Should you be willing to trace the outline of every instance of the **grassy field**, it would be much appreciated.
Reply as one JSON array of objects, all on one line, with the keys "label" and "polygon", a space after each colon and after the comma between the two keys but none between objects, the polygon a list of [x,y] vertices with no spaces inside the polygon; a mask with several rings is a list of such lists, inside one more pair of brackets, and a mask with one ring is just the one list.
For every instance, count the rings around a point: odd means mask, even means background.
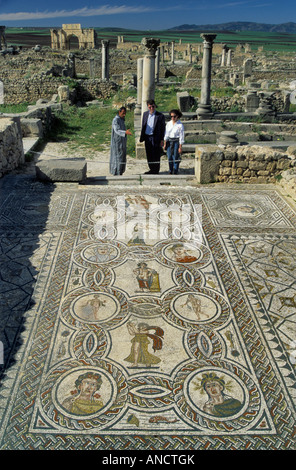
[{"label": "grassy field", "polygon": [[[111,127],[112,121],[118,111],[110,105],[102,108],[95,106],[80,108],[72,106],[64,106],[63,111],[57,114],[53,127],[47,136],[45,141],[54,142],[67,142],[70,149],[75,153],[75,149],[80,152],[83,150],[90,159],[92,152],[105,151],[110,148],[111,134]],[[128,138],[127,143],[127,154],[133,157],[135,156],[135,138]],[[126,127],[133,132],[134,128],[133,113],[127,111],[126,122]]]},{"label": "grassy field", "polygon": [[[235,46],[239,44],[249,43],[254,50],[257,50],[259,46],[264,46],[264,50],[269,51],[281,51],[294,52],[296,44],[296,34],[278,33],[252,32],[218,32],[215,41],[217,43],[225,43],[231,46]],[[121,33],[108,30],[98,29],[97,32],[98,36],[106,39],[115,40],[119,34],[123,35],[126,42],[140,42],[143,37],[152,37],[159,38],[163,42],[169,42],[173,41],[178,42],[180,38],[185,43],[202,43],[201,32],[195,31],[132,31],[126,30]]]},{"label": "grassy field", "polygon": [[[23,103],[19,104],[15,104],[17,105],[11,104],[1,104],[0,107],[0,113],[7,113],[11,114],[15,113],[19,113],[27,111],[27,108],[30,103]],[[32,102],[31,104],[33,104]]]},{"label": "grassy field", "polygon": [[[257,50],[259,46],[264,46],[264,51],[269,51],[288,52],[295,53],[296,41],[296,34],[280,33],[252,32],[247,32],[234,31],[232,32],[218,32],[215,43],[225,43],[230,46],[234,47],[239,44],[249,43],[254,50]],[[179,41],[181,38],[183,43],[202,43],[201,32],[195,31],[152,31],[128,30],[116,28],[95,28],[98,36],[98,41],[105,39],[109,39],[114,46],[117,42],[118,35],[123,35],[126,42],[140,42],[143,37],[153,37],[158,38],[163,42]],[[50,28],[6,28],[6,36],[8,44],[21,45],[29,47],[34,44],[38,44],[50,46]]]}]

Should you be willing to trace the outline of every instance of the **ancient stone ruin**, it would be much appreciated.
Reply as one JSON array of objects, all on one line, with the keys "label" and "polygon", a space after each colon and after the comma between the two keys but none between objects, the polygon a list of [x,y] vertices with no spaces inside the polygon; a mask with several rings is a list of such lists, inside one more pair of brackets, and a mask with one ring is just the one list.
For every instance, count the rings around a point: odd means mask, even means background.
[{"label": "ancient stone ruin", "polygon": [[[69,103],[74,106],[86,106],[90,103],[101,103],[110,98],[120,89],[131,89],[131,95],[123,102],[115,105],[124,105],[134,112],[136,158],[144,157],[144,148],[138,141],[141,118],[147,99],[154,98],[156,89],[164,91],[171,86],[175,86],[177,106],[182,110],[185,129],[184,153],[192,160],[192,173],[199,182],[251,182],[273,182],[279,180],[281,172],[293,172],[294,160],[287,150],[294,145],[296,129],[296,114],[290,107],[294,99],[296,67],[295,59],[286,54],[265,52],[262,48],[254,50],[247,44],[236,46],[216,43],[216,34],[204,33],[198,35],[198,42],[190,44],[180,41],[162,43],[158,38],[143,38],[141,42],[127,42],[123,36],[119,36],[116,41],[99,40],[94,29],[82,29],[80,24],[67,24],[58,29],[51,29],[51,49],[37,45],[30,49],[18,50],[18,54],[14,55],[12,48],[5,43],[5,27],[1,27],[1,41],[5,49],[1,55],[0,97],[4,103],[16,104],[25,102],[34,104],[44,99],[51,108],[53,117],[56,104]],[[261,147],[287,156],[284,167],[260,164],[256,170],[248,152],[235,151],[239,159],[223,158],[217,167],[212,146],[216,146],[219,156],[229,146],[240,148],[251,148],[255,157]],[[27,125],[32,115],[19,116],[25,135],[45,135],[44,123]],[[204,154],[211,160],[216,169],[208,181],[206,167],[203,163]],[[215,90],[228,90],[229,94],[217,94]],[[73,80],[76,87],[69,89],[69,80]],[[162,109],[167,118],[169,109]],[[10,54],[11,60],[5,60],[5,55]],[[265,159],[271,162],[270,155]],[[4,114],[2,118],[11,118]]]},{"label": "ancient stone ruin", "polygon": [[82,29],[80,24],[63,24],[61,29],[51,29],[51,48],[54,50],[58,49],[65,50],[70,50],[70,42],[73,37],[77,38],[78,42],[78,49],[91,49],[96,48],[97,44],[97,36],[94,28]]},{"label": "ancient stone ruin", "polygon": [[7,45],[5,31],[5,26],[0,26],[0,50],[2,50],[2,47],[3,45],[6,50]]}]

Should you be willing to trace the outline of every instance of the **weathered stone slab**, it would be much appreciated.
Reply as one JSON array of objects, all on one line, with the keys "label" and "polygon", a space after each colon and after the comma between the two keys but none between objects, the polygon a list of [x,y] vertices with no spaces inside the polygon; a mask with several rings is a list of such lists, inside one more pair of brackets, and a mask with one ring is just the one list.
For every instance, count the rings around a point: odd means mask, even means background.
[{"label": "weathered stone slab", "polygon": [[43,181],[60,182],[83,182],[86,178],[87,169],[87,165],[85,159],[70,159],[62,159],[46,160],[39,162],[36,166],[36,175],[38,179]]},{"label": "weathered stone slab", "polygon": [[22,118],[21,120],[21,124],[22,134],[24,137],[31,136],[35,136],[42,137],[43,135],[43,128],[41,119],[26,118]]},{"label": "weathered stone slab", "polygon": [[182,113],[183,112],[188,112],[190,109],[191,102],[191,98],[188,92],[184,91],[186,92],[178,92],[177,95],[177,100],[178,106]]},{"label": "weathered stone slab", "polygon": [[195,175],[198,183],[205,184],[215,182],[217,181],[217,176],[219,172],[219,168],[222,160],[223,160],[223,154],[216,145],[207,145],[206,147],[196,146],[195,157]]}]

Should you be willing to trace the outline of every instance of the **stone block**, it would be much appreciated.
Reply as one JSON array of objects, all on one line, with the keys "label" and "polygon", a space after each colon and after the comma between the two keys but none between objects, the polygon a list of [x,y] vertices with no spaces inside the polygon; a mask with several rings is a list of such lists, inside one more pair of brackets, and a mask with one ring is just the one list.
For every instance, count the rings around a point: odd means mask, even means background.
[{"label": "stone block", "polygon": [[236,151],[228,149],[225,149],[224,152],[224,156],[225,160],[232,160],[232,161],[236,160],[237,156],[237,155]]},{"label": "stone block", "polygon": [[68,102],[69,100],[70,94],[69,87],[66,85],[60,85],[58,89],[58,94],[60,102]]},{"label": "stone block", "polygon": [[178,92],[177,95],[177,100],[178,106],[181,112],[188,112],[190,109],[191,102],[191,98],[188,92],[184,91],[186,92]]},{"label": "stone block", "polygon": [[269,176],[270,172],[267,170],[260,170],[257,172],[258,176]]},{"label": "stone block", "polygon": [[273,172],[276,168],[276,164],[277,166],[276,162],[268,162],[266,166],[266,170],[271,171],[269,172]]},{"label": "stone block", "polygon": [[242,160],[235,162],[236,164],[236,168],[240,168],[244,169],[248,167],[248,161],[244,160]]},{"label": "stone block", "polygon": [[230,160],[224,160],[221,162],[221,166],[226,167],[232,167],[232,161]]},{"label": "stone block", "polygon": [[220,168],[220,174],[225,176],[229,176],[232,175],[232,168],[224,167],[225,168]]},{"label": "stone block", "polygon": [[218,178],[220,165],[223,158],[223,153],[218,146],[214,145],[208,145],[206,146],[196,146],[195,155],[195,175],[198,183],[205,184],[218,181]]},{"label": "stone block", "polygon": [[289,146],[287,150],[288,155],[292,155],[296,156],[296,146]]},{"label": "stone block", "polygon": [[259,170],[265,170],[266,168],[266,164],[265,162],[255,161],[250,161],[249,164],[249,168],[252,170],[258,171]]},{"label": "stone block", "polygon": [[289,159],[285,159],[281,158],[283,159],[278,160],[277,165],[276,164],[277,169],[283,170],[287,170],[291,165],[291,161]]},{"label": "stone block", "polygon": [[85,159],[71,159],[67,158],[63,159],[46,160],[40,161],[36,166],[36,176],[39,180],[43,181],[58,182],[82,182],[86,179],[87,165]]},{"label": "stone block", "polygon": [[42,138],[43,134],[43,128],[41,119],[34,119],[22,118],[21,121],[21,125],[22,133],[23,137],[33,136]]}]

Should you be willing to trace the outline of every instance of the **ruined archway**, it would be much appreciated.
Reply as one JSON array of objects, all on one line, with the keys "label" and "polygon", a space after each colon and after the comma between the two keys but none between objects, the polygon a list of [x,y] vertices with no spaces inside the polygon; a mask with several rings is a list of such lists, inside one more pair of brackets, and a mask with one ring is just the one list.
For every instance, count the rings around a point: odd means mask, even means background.
[{"label": "ruined archway", "polygon": [[68,45],[67,49],[70,50],[77,50],[81,48],[80,41],[79,43],[79,38],[75,35],[73,34],[68,37]]},{"label": "ruined archway", "polygon": [[[60,49],[64,50],[77,49],[87,49],[96,48],[97,44],[97,35],[94,29],[90,28],[86,29],[82,29],[80,24],[64,24],[61,29],[51,29],[51,45],[52,49]],[[72,44],[74,45],[72,48]]]}]

